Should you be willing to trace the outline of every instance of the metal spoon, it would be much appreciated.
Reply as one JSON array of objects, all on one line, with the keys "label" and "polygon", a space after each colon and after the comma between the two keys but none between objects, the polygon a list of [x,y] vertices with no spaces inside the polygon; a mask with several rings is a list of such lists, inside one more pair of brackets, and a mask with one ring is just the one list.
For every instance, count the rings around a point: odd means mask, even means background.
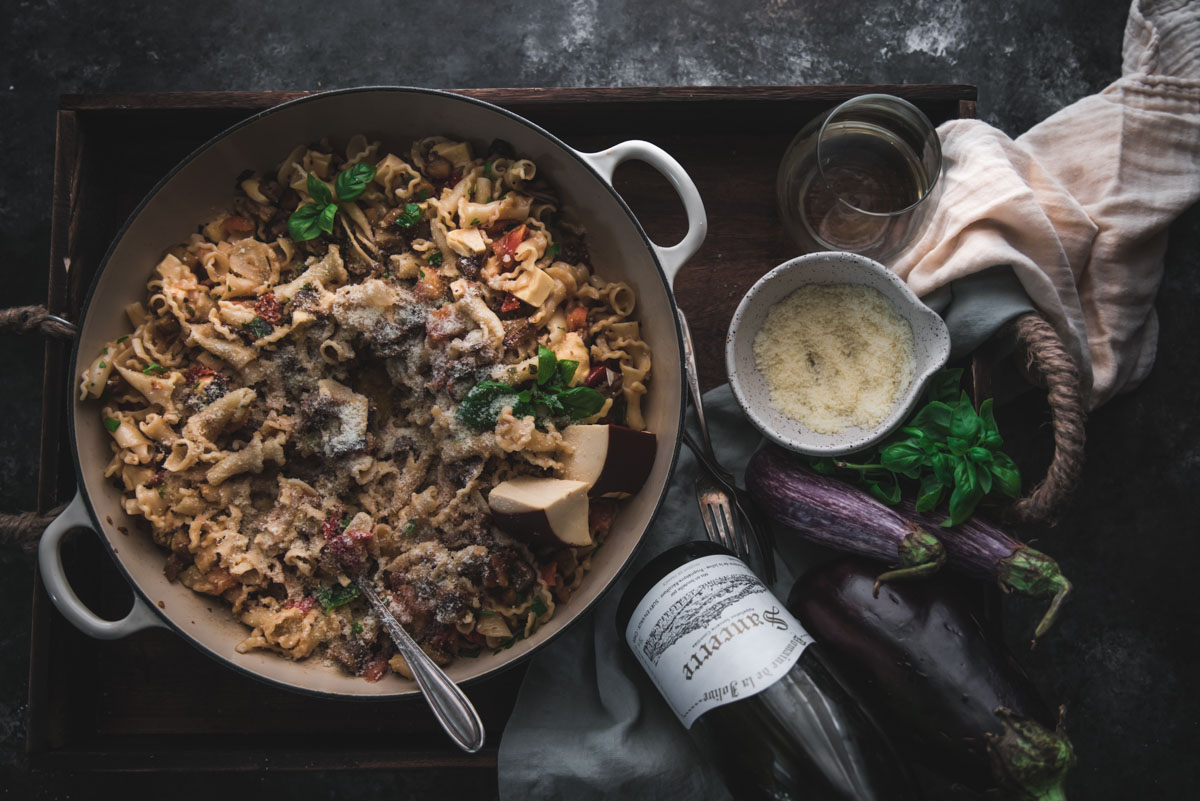
[{"label": "metal spoon", "polygon": [[467,696],[417,644],[388,609],[370,581],[361,576],[356,582],[360,590],[380,619],[407,664],[431,709],[445,731],[461,749],[469,753],[476,753],[484,745],[485,733],[480,716]]}]

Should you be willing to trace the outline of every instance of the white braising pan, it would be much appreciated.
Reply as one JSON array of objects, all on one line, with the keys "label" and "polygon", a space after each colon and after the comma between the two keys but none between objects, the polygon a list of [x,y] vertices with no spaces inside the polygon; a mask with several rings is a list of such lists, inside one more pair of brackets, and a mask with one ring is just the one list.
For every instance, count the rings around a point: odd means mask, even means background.
[{"label": "white braising pan", "polygon": [[[708,229],[703,205],[694,183],[674,158],[646,141],[627,141],[596,153],[581,153],[522,117],[479,100],[440,91],[386,87],[342,90],[310,96],[272,108],[234,126],[193,153],[160,182],[140,204],[113,243],[94,280],[82,310],[71,358],[70,397],[78,398],[77,377],[106,342],[128,332],[123,307],[143,298],[147,281],[165,248],[183,240],[232,197],[236,177],[246,169],[268,169],[280,162],[294,145],[329,137],[340,144],[358,132],[383,141],[385,148],[398,148],[419,137],[439,134],[485,145],[496,137],[509,141],[522,156],[531,158],[559,193],[563,203],[586,228],[595,270],[606,278],[626,280],[635,290],[643,336],[652,348],[653,372],[645,407],[647,427],[658,435],[658,450],[653,471],[641,492],[623,504],[608,540],[593,556],[592,569],[579,591],[535,636],[497,654],[458,660],[446,670],[457,683],[479,679],[527,657],[579,618],[627,566],[661,503],[677,452],[684,405],[682,350],[670,284],[676,273],[700,246]],[[40,543],[39,560],[43,580],[56,607],[83,633],[102,639],[119,638],[148,627],[171,628],[212,657],[258,679],[301,692],[348,698],[400,697],[418,693],[415,683],[392,673],[376,684],[347,675],[315,658],[298,663],[262,650],[239,655],[234,646],[249,634],[224,603],[168,581],[162,572],[166,556],[122,509],[121,492],[102,477],[111,454],[96,403],[75,401],[69,419],[79,490],[72,503],[48,527]],[[81,602],[64,576],[59,549],[64,534],[77,527],[96,531],[136,593],[132,610],[119,621],[103,621]],[[613,170],[628,159],[646,162],[663,174],[679,194],[688,215],[688,232],[678,244],[665,248],[652,242],[612,186]]]}]

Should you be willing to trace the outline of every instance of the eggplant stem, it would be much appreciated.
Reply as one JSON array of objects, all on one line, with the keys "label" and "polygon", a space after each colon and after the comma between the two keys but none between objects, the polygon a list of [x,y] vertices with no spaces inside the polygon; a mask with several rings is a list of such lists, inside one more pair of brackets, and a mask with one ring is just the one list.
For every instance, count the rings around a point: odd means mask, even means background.
[{"label": "eggplant stem", "polygon": [[1001,734],[990,733],[986,734],[987,748],[993,776],[1004,796],[1035,801],[1065,801],[1066,797],[1062,786],[1066,775],[1076,762],[1073,747],[1061,727],[1055,731],[1048,730],[1034,721],[1016,714],[1010,709],[1000,707],[994,711],[1003,726]]},{"label": "eggplant stem", "polygon": [[1004,591],[1015,590],[1031,597],[1040,598],[1051,597],[1051,603],[1035,630],[1033,645],[1047,632],[1056,620],[1064,604],[1073,590],[1073,585],[1062,573],[1056,561],[1042,552],[1027,546],[1022,546],[997,563],[997,580]]},{"label": "eggplant stem", "polygon": [[888,581],[898,581],[916,579],[934,574],[943,566],[947,558],[945,548],[936,537],[920,529],[915,529],[907,534],[898,546],[899,563],[894,568],[878,575],[873,587],[873,596],[877,598],[881,584]]}]

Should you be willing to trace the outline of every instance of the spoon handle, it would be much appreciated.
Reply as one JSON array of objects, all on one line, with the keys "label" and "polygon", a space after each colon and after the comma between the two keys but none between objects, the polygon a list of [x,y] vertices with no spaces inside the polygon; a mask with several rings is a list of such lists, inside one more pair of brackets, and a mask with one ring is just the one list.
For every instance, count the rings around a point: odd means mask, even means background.
[{"label": "spoon handle", "polygon": [[417,644],[392,614],[368,579],[362,577],[357,583],[362,593],[381,620],[382,624],[394,641],[435,716],[446,732],[461,749],[469,753],[475,753],[483,746],[485,737],[484,727],[477,711],[464,693]]},{"label": "spoon handle", "polygon": [[681,330],[685,360],[685,373],[694,408],[697,415],[705,455],[709,464],[714,467],[718,474],[729,482],[733,475],[719,465],[713,449],[707,424],[699,384],[693,341],[687,321],[682,309],[676,309]]}]

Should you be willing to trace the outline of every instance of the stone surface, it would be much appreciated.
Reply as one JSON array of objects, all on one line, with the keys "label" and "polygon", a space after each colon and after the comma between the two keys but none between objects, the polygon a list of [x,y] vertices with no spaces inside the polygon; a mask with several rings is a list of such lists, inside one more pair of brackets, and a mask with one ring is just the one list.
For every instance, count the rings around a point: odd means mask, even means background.
[{"label": "stone surface", "polygon": [[[417,6],[409,3],[102,3],[0,2],[0,252],[4,306],[44,301],[54,121],[57,94],[72,92],[331,88],[376,83],[445,87],[606,85],[960,82],[979,85],[981,117],[1014,134],[1119,75],[1125,0],[1016,0],[1004,4],[975,0],[692,0],[682,3],[582,0],[550,3],[480,2]],[[1196,635],[1200,622],[1188,572],[1200,557],[1195,523],[1185,506],[1200,490],[1200,424],[1195,413],[1200,357],[1194,311],[1200,301],[1200,211],[1194,209],[1172,228],[1166,282],[1159,301],[1162,329],[1158,363],[1147,383],[1092,415],[1084,489],[1069,519],[1038,542],[1058,557],[1080,589],[1056,631],[1035,652],[1020,655],[1048,697],[1064,701],[1081,763],[1069,787],[1076,798],[1183,797],[1197,785],[1198,708]],[[298,798],[489,797],[494,782],[452,774],[381,774],[129,777],[30,774],[23,755],[28,633],[33,561],[5,551],[0,554],[0,793],[6,797],[235,797],[250,794]],[[34,500],[42,348],[36,341],[5,338],[0,399],[0,509],[28,508]],[[1014,645],[1023,641],[1036,608],[1014,601],[1009,632]],[[1044,443],[1021,443],[1033,460]],[[1007,414],[1037,414],[1019,406]]]}]

